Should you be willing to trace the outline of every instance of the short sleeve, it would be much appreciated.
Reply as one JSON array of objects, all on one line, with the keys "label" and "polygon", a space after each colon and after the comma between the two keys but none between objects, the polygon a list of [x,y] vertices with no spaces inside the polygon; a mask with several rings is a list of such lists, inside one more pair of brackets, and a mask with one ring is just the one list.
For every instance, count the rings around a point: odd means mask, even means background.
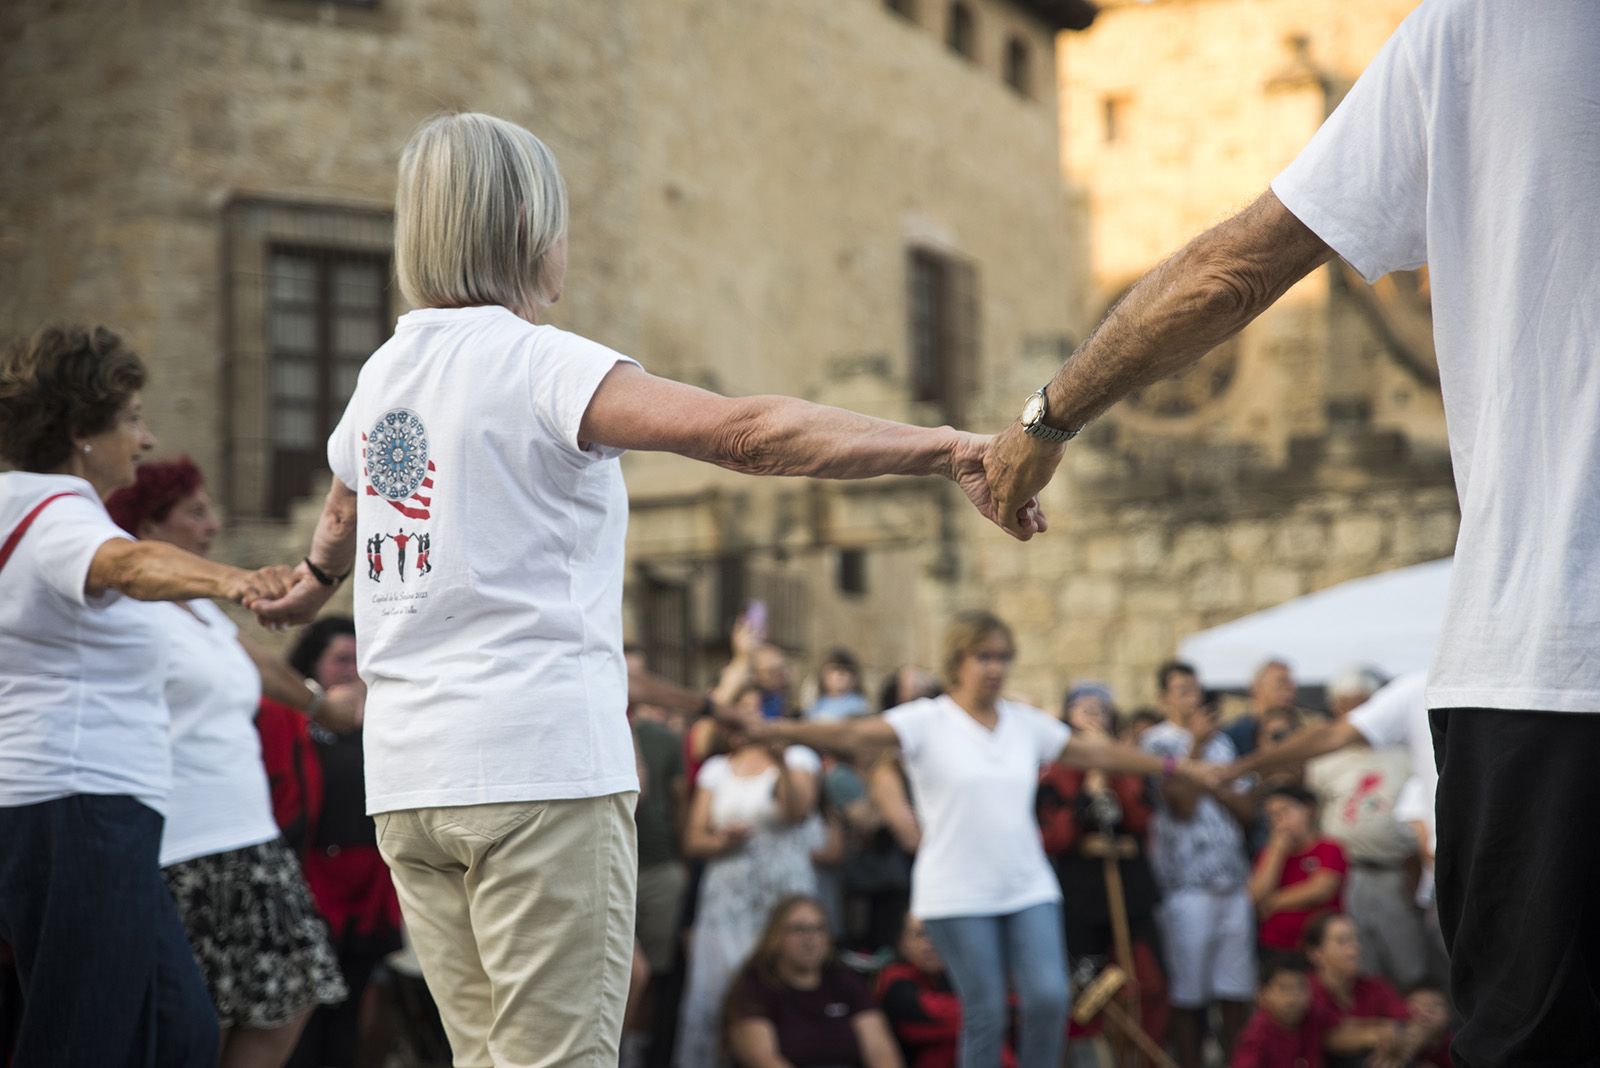
[{"label": "short sleeve", "polygon": [[819,754],[815,751],[807,747],[798,745],[789,745],[784,752],[784,763],[789,769],[808,773],[814,775],[820,771],[821,761]]},{"label": "short sleeve", "polygon": [[330,435],[327,444],[327,460],[329,469],[340,482],[353,491],[360,492],[360,467],[361,445],[357,440],[355,406],[360,393],[359,386],[346,406],[340,420]]},{"label": "short sleeve", "polygon": [[1407,744],[1409,731],[1408,701],[1421,699],[1422,694],[1415,687],[1391,683],[1349,714],[1350,725],[1374,748],[1387,748]]},{"label": "short sleeve", "polygon": [[1321,869],[1335,871],[1342,876],[1348,873],[1349,869],[1348,861],[1343,849],[1337,842],[1330,839],[1325,839],[1317,845],[1315,851]]},{"label": "short sleeve", "polygon": [[867,1011],[876,1010],[878,1006],[873,999],[866,983],[859,975],[844,966],[836,964],[830,967],[830,981],[833,997],[849,1006],[851,1016]]},{"label": "short sleeve", "polygon": [[714,791],[726,782],[731,772],[731,766],[725,756],[719,755],[710,758],[702,765],[695,783],[696,788],[708,791]]},{"label": "short sleeve", "polygon": [[1144,751],[1160,757],[1186,758],[1189,754],[1190,743],[1182,732],[1153,728],[1141,739],[1140,748]]},{"label": "short sleeve", "polygon": [[27,535],[34,565],[41,580],[51,589],[71,603],[80,606],[90,606],[85,589],[91,564],[98,550],[108,542],[117,539],[134,540],[128,533],[116,525],[99,503],[79,494],[72,494],[50,502],[38,513]]},{"label": "short sleeve", "polygon": [[908,760],[914,760],[924,744],[931,722],[937,711],[936,699],[920,699],[892,709],[884,714],[884,719],[895,732],[901,751]]},{"label": "short sleeve", "polygon": [[1296,159],[1272,183],[1272,190],[1287,209],[1371,282],[1391,271],[1418,267],[1427,262],[1428,116],[1410,45],[1412,20],[1408,19],[1388,42]]},{"label": "short sleeve", "polygon": [[1398,795],[1394,809],[1394,815],[1397,820],[1406,821],[1418,820],[1430,823],[1433,819],[1434,799],[1430,794],[1427,785],[1421,776],[1413,775],[1407,779]]},{"label": "short sleeve", "polygon": [[1071,729],[1067,724],[1037,709],[1025,708],[1025,712],[1035,741],[1038,757],[1038,761],[1041,765],[1053,762],[1058,758],[1071,737]]},{"label": "short sleeve", "polygon": [[565,449],[577,457],[592,459],[614,458],[625,451],[591,444],[587,449],[580,447],[580,426],[595,393],[602,381],[618,363],[638,364],[634,360],[594,341],[551,327],[543,327],[531,334],[529,378],[532,408],[541,426]]},{"label": "short sleeve", "polygon": [[829,804],[836,808],[845,808],[865,798],[867,793],[866,785],[855,769],[846,764],[841,763],[823,777],[823,792]]}]

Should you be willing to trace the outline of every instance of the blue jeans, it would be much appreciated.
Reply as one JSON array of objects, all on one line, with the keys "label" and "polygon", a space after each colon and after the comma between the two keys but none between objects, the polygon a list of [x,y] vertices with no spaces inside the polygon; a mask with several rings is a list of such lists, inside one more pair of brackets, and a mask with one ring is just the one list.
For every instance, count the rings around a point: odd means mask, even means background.
[{"label": "blue jeans", "polygon": [[1020,1068],[1059,1068],[1071,1001],[1059,902],[1048,902],[1006,915],[968,916],[926,920],[923,925],[944,962],[962,1009],[960,1068],[999,1068],[1007,1025],[1007,977],[1020,998],[1018,1055]]},{"label": "blue jeans", "polygon": [[50,1066],[64,1068],[215,1068],[220,1052],[216,1014],[174,903],[159,871],[158,856],[163,820],[157,812],[127,796],[75,795],[44,803],[0,809],[0,937],[13,947],[24,1000],[13,1067]]}]

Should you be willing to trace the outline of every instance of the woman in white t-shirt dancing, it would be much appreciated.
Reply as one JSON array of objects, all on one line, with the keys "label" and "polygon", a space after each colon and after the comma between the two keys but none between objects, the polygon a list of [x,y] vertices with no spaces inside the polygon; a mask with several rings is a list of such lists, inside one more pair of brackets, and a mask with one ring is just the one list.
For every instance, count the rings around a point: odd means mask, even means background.
[{"label": "woman in white t-shirt dancing", "polygon": [[1020,1068],[1056,1068],[1060,1062],[1070,996],[1060,914],[1060,890],[1042,848],[1033,808],[1040,767],[1052,761],[1112,772],[1202,777],[1189,762],[1164,760],[1112,742],[1075,739],[1067,725],[1039,710],[1001,698],[1016,649],[1008,625],[987,612],[966,612],[956,618],[946,635],[944,666],[949,693],[900,706],[882,715],[839,722],[776,722],[751,725],[753,734],[828,749],[855,749],[898,745],[924,831],[912,872],[912,913],[921,920],[946,964],[963,1009],[962,1065],[998,1065],[1007,1024],[1007,978],[1021,1000],[1019,1054]]},{"label": "woman in white t-shirt dancing", "polygon": [[[539,322],[563,288],[567,250],[567,195],[554,157],[528,130],[489,116],[463,113],[427,122],[402,152],[396,198],[396,268],[402,293],[415,308],[365,366],[327,454],[335,479],[294,592],[260,612],[267,622],[306,622],[353,568],[361,673],[369,687],[365,739],[367,798],[420,960],[460,1064],[615,1064],[631,960],[636,868],[632,801],[638,785],[629,730],[620,612],[628,499],[617,457],[627,448],[673,452],[749,473],[851,478],[893,474],[949,476],[989,513],[982,461],[988,439],[953,431],[905,426],[786,398],[731,399],[653,376],[603,345]],[[1042,523],[1035,501],[1011,517],[1032,531]]]},{"label": "woman in white t-shirt dancing", "polygon": [[14,1057],[17,1065],[216,1066],[217,1019],[157,862],[172,773],[164,690],[169,606],[144,603],[208,597],[250,603],[263,594],[282,595],[287,575],[271,570],[254,573],[208,561],[166,543],[135,541],[110,519],[101,498],[134,481],[137,463],[155,444],[141,417],[144,364],[115,334],[102,328],[50,327],[0,353],[0,460],[17,468],[0,475],[0,939],[13,947],[25,1002]]}]

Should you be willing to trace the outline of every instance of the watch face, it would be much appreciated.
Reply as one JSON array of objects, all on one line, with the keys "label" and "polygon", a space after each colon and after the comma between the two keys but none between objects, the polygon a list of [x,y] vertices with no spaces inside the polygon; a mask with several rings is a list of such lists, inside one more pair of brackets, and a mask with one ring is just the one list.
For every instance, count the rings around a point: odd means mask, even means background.
[{"label": "watch face", "polygon": [[1044,418],[1046,406],[1044,397],[1037,393],[1029,396],[1022,411],[1021,422],[1026,427],[1031,427],[1036,425]]}]

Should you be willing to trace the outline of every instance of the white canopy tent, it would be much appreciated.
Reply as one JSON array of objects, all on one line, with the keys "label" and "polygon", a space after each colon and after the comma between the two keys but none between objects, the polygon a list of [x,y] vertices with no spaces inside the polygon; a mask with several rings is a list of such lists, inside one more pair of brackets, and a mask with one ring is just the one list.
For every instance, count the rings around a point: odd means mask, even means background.
[{"label": "white canopy tent", "polygon": [[1248,686],[1261,663],[1274,657],[1290,663],[1301,686],[1320,686],[1351,665],[1369,665],[1389,677],[1429,667],[1438,642],[1450,583],[1452,559],[1447,558],[1342,583],[1191,636],[1179,645],[1179,656],[1196,667],[1205,686],[1234,690]]}]

